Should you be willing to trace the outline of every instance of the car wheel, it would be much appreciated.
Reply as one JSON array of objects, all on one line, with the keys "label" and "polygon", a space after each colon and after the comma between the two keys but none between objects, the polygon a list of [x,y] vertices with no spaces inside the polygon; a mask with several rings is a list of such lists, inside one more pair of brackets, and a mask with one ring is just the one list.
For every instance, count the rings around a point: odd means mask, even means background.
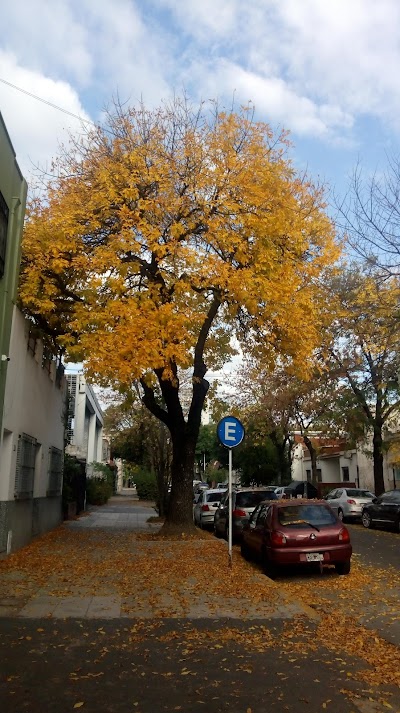
[{"label": "car wheel", "polygon": [[351,564],[349,559],[348,561],[344,562],[337,563],[335,564],[335,568],[336,572],[340,575],[346,575],[350,573]]},{"label": "car wheel", "polygon": [[265,552],[264,552],[262,556],[262,564],[264,572],[267,577],[274,580],[277,574],[277,568],[275,564],[269,560]]},{"label": "car wheel", "polygon": [[222,535],[220,531],[217,527],[215,523],[214,522],[214,526],[213,530],[214,536],[220,539],[222,536]]},{"label": "car wheel", "polygon": [[363,511],[362,514],[361,520],[364,527],[368,528],[372,528],[373,525],[371,516],[367,511]]},{"label": "car wheel", "polygon": [[339,507],[338,511],[338,515],[337,515],[339,520],[341,521],[345,520],[344,519],[343,509],[342,511]]}]

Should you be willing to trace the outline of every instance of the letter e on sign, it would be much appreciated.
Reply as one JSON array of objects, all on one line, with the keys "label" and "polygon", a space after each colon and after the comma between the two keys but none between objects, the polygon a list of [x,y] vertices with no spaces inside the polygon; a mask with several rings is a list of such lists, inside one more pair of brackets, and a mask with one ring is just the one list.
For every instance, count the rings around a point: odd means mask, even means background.
[{"label": "letter e on sign", "polygon": [[217,429],[217,435],[221,444],[230,449],[239,445],[243,439],[245,434],[244,428],[240,420],[232,416],[223,418],[218,424]]}]

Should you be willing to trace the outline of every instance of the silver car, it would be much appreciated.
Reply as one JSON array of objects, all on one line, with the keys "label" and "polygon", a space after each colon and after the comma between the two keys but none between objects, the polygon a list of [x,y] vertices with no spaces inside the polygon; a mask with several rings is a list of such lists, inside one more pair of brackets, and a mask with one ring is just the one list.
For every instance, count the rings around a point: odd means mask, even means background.
[{"label": "silver car", "polygon": [[220,502],[222,495],[227,491],[224,489],[205,489],[200,492],[195,500],[193,512],[194,523],[201,528],[209,527],[213,527],[214,523],[214,516]]},{"label": "silver car", "polygon": [[324,498],[328,503],[340,520],[361,518],[362,510],[365,505],[371,503],[375,495],[368,490],[356,488],[338,488],[329,492]]}]

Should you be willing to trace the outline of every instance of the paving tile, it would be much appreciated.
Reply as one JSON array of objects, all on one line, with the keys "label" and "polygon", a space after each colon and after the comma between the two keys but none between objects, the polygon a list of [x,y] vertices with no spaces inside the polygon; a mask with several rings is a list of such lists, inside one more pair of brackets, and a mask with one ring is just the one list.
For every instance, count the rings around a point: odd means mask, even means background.
[{"label": "paving tile", "polygon": [[52,597],[34,597],[28,601],[26,605],[19,611],[19,616],[33,618],[37,618],[49,616],[52,616],[60,601],[59,599]]},{"label": "paving tile", "polygon": [[86,616],[89,607],[93,597],[85,597],[73,596],[71,597],[66,597],[60,600],[53,613],[53,617],[58,618],[63,618],[72,617],[77,618]]},{"label": "paving tile", "polygon": [[86,614],[87,618],[117,618],[121,616],[121,598],[113,596],[93,596]]}]

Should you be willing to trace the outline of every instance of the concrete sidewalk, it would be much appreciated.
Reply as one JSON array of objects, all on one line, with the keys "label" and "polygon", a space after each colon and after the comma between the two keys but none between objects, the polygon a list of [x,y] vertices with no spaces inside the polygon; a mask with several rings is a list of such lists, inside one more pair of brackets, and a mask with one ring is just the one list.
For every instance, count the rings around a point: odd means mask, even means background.
[{"label": "concrete sidewalk", "polygon": [[120,496],[114,496],[105,506],[99,507],[91,507],[84,516],[74,520],[68,521],[64,524],[71,529],[93,529],[100,528],[117,530],[122,529],[128,529],[137,532],[145,532],[158,531],[161,526],[159,523],[148,523],[149,517],[156,517],[157,513],[154,506],[148,504],[144,506],[140,504],[139,500],[136,498]]},{"label": "concrete sidewalk", "polygon": [[289,619],[300,616],[319,618],[309,607],[282,593],[274,583],[242,559],[238,550],[234,552],[232,571],[228,567],[227,544],[204,532],[203,539],[168,541],[153,537],[162,524],[146,522],[156,513],[149,503],[145,506],[129,498],[114,498],[105,506],[94,508],[76,520],[65,523],[55,531],[40,538],[0,563],[0,617],[112,619],[116,618],[139,619],[169,618],[258,620],[263,619]]}]

